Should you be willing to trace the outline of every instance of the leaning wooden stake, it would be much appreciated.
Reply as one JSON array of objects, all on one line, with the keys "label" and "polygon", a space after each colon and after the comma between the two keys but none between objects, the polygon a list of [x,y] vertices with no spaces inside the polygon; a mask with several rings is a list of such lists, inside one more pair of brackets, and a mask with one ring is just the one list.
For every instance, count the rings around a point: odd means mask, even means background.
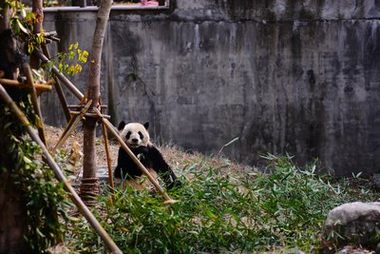
[{"label": "leaning wooden stake", "polygon": [[73,116],[72,117],[66,127],[61,137],[57,143],[53,148],[51,151],[52,154],[54,154],[64,143],[72,132],[78,125],[85,114],[89,109],[91,105],[92,101],[90,100],[84,107],[81,111],[79,115]]},{"label": "leaning wooden stake", "polygon": [[[82,100],[84,96],[82,92],[63,74],[59,71],[59,70],[54,64],[52,67],[52,70],[56,77],[60,80],[61,80],[64,85],[80,100]],[[38,51],[36,53],[39,57],[44,63],[49,63],[51,62],[48,57],[45,56],[42,52]]]},{"label": "leaning wooden stake", "polygon": [[46,144],[46,140],[45,136],[44,125],[41,110],[39,104],[36,90],[34,86],[34,82],[31,69],[29,65],[29,64],[26,63],[22,65],[24,73],[26,76],[27,82],[30,88],[31,92],[31,99],[33,106],[34,110],[38,116],[38,120],[37,127],[39,135],[43,143]]},{"label": "leaning wooden stake", "polygon": [[[58,79],[54,74],[53,77],[55,81],[55,87],[58,97],[63,108],[63,112],[68,123],[69,122],[71,118],[70,112],[68,108],[68,104],[66,98],[59,80]],[[50,59],[50,54],[46,44],[44,44],[46,43],[42,44],[42,50],[48,59]]]},{"label": "leaning wooden stake", "polygon": [[[170,197],[163,189],[156,180],[149,172],[136,156],[133,153],[126,144],[110,122],[107,119],[100,117],[102,123],[106,126],[113,136],[117,139],[121,146],[127,153],[132,159],[140,169],[148,178],[155,187],[159,192],[165,199],[165,204],[172,204],[176,202],[178,202],[177,201],[170,198]],[[94,108],[94,111],[100,116],[101,116],[101,112],[98,109]]]},{"label": "leaning wooden stake", "polygon": [[104,140],[104,144],[105,148],[106,156],[108,171],[108,178],[109,184],[112,189],[114,189],[114,185],[112,169],[112,163],[110,154],[109,147],[108,135],[106,127],[104,123],[101,123],[102,127],[102,132]]},{"label": "leaning wooden stake", "polygon": [[26,128],[27,132],[31,136],[32,140],[36,142],[42,149],[43,154],[49,167],[53,170],[58,180],[63,183],[65,188],[70,194],[71,199],[78,208],[80,212],[87,220],[97,233],[102,239],[107,247],[112,253],[117,254],[122,254],[122,252],[103,228],[91,212],[83,202],[68,181],[60,168],[48,151],[46,147],[38,135],[36,135],[30,123],[23,112],[19,108],[9,95],[0,83],[0,95],[1,99],[5,102]]}]

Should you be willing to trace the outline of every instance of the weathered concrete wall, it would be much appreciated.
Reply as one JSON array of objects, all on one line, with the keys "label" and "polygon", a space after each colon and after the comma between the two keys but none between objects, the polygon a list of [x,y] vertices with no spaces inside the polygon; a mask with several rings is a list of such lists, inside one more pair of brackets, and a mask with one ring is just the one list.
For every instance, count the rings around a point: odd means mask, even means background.
[{"label": "weathered concrete wall", "polygon": [[[377,173],[380,157],[380,0],[337,1],[331,0],[288,1],[222,0],[179,0],[172,2],[173,10],[161,13],[113,11],[104,52],[103,85],[102,89],[105,102],[109,101],[114,121],[124,119],[132,121],[150,121],[153,125],[153,135],[157,141],[170,142],[184,147],[210,153],[216,151],[236,136],[241,139],[224,150],[231,157],[247,163],[258,163],[260,154],[268,152],[279,154],[287,152],[295,155],[299,162],[306,162],[318,157],[326,168],[332,169],[339,175],[349,175],[353,172]],[[96,13],[59,12],[46,14],[46,29],[56,29],[63,40],[60,45],[64,46],[71,42],[79,41],[82,48],[90,49]],[[49,123],[63,124],[63,116],[55,116],[59,104],[56,98],[51,97],[44,100]],[[84,73],[76,79],[83,89],[88,74]]]}]

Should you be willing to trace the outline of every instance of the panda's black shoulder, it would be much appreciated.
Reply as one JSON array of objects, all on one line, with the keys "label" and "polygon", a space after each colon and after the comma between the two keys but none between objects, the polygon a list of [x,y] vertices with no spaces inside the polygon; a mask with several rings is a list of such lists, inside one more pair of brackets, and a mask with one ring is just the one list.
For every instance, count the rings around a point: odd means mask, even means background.
[{"label": "panda's black shoulder", "polygon": [[153,157],[158,156],[162,156],[162,154],[160,150],[154,145],[153,144],[149,144],[146,148],[145,153],[146,151],[146,154]]}]

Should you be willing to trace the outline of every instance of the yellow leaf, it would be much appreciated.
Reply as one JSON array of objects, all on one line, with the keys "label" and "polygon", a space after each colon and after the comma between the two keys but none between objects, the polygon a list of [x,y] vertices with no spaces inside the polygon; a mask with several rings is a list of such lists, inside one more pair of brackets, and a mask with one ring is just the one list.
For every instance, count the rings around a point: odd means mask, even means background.
[{"label": "yellow leaf", "polygon": [[17,21],[17,25],[19,26],[20,30],[21,30],[25,33],[28,34],[28,30],[23,26],[19,19],[15,20]]}]

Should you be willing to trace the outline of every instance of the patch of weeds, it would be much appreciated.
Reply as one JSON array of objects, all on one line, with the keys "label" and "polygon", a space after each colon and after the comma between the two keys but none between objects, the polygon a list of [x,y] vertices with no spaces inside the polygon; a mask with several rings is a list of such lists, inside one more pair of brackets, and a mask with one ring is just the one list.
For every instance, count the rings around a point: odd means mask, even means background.
[{"label": "patch of weeds", "polygon": [[[194,253],[205,252],[214,253],[234,251],[249,252],[271,251],[280,248],[299,248],[309,253],[319,247],[319,234],[328,211],[338,205],[354,198],[350,189],[350,181],[334,182],[331,177],[315,175],[315,165],[304,169],[297,168],[289,156],[279,157],[267,155],[269,174],[241,172],[241,174],[227,174],[225,169],[221,170],[210,167],[207,169],[200,163],[189,166],[193,175],[189,181],[182,179],[185,183],[182,187],[169,192],[170,196],[181,202],[165,207],[160,197],[153,197],[149,191],[137,191],[129,188],[115,191],[111,203],[110,194],[100,197],[96,212],[104,226],[124,253]],[[84,223],[76,223],[73,228],[71,237],[68,242],[84,253],[96,253],[103,245]],[[366,195],[373,198],[375,193],[368,191]],[[196,169],[202,167],[202,171]]]}]

